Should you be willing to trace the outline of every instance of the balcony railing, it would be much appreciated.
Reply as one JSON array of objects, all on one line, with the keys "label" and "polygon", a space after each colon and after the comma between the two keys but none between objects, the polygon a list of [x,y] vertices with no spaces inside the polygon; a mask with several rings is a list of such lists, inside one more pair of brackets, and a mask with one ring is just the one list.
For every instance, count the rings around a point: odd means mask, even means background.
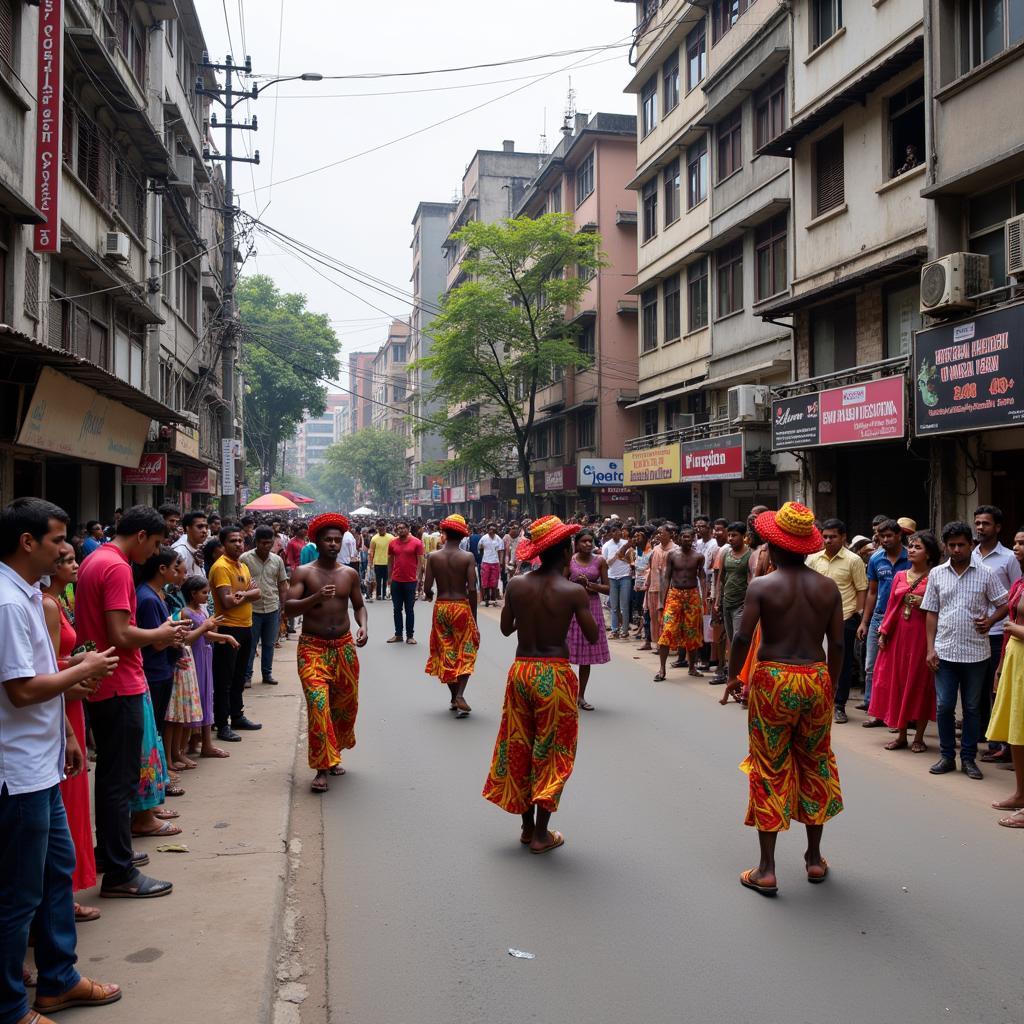
[{"label": "balcony railing", "polygon": [[714,439],[739,431],[758,428],[767,429],[769,425],[768,420],[751,421],[733,424],[727,417],[720,417],[706,422],[673,429],[654,434],[628,439],[625,443],[625,451],[635,451],[664,446],[672,443]]},{"label": "balcony railing", "polygon": [[856,384],[905,372],[910,362],[910,355],[906,354],[872,363],[860,365],[836,372],[776,386],[773,390],[780,397],[791,397],[810,392]]}]

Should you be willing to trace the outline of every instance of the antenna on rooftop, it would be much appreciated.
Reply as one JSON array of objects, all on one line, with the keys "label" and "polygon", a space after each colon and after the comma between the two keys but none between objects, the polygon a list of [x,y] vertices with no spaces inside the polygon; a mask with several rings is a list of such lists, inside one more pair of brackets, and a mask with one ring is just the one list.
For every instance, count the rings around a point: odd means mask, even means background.
[{"label": "antenna on rooftop", "polygon": [[561,129],[563,135],[572,135],[576,113],[576,91],[573,89],[571,76],[569,76],[569,85],[567,94],[566,107],[563,121],[563,125]]}]

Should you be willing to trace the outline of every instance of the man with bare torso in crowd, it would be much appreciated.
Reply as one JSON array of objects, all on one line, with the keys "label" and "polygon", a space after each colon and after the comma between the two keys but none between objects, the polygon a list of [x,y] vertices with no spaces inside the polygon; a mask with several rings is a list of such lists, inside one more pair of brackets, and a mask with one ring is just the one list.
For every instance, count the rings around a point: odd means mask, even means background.
[{"label": "man with bare torso in crowd", "polygon": [[[343,538],[350,528],[347,518],[335,512],[316,516],[308,525],[308,536],[318,549],[318,559],[298,568],[292,573],[285,610],[289,617],[302,616],[302,630],[297,649],[298,671],[307,702],[309,767],[316,772],[311,788],[316,793],[327,792],[329,775],[340,776],[346,772],[341,763],[341,751],[355,747],[355,724],[358,707],[359,664],[356,649],[367,643],[367,615],[360,588],[359,572],[338,563]],[[358,627],[354,643],[349,618],[350,601]]]},{"label": "man with bare torso in crowd", "polygon": [[451,708],[459,719],[467,717],[471,710],[463,695],[474,668],[480,640],[477,618],[476,562],[471,554],[460,549],[461,540],[470,533],[463,516],[455,514],[442,521],[440,529],[444,539],[444,546],[428,555],[424,577],[424,594],[427,600],[432,600],[432,589],[436,581],[438,592],[433,614],[429,656],[425,671],[447,685],[451,692]]},{"label": "man with bare torso in crowd", "polygon": [[[756,625],[760,623],[761,641],[749,690],[749,754],[740,767],[749,775],[749,802],[745,823],[757,829],[761,856],[758,866],[740,874],[741,885],[771,897],[778,893],[774,851],[779,831],[787,831],[793,818],[807,826],[805,867],[808,883],[823,883],[830,867],[819,851],[824,824],[843,809],[839,776],[830,741],[834,685],[843,665],[844,631],[842,600],[834,582],[804,565],[806,556],[822,549],[822,538],[810,509],[789,501],[778,511],[766,511],[756,516],[755,531],[766,543],[775,572],[753,579],[747,589],[742,617],[733,641],[729,665],[730,680],[721,703],[743,687],[739,678]],[[823,637],[829,638],[827,667],[823,650]]]},{"label": "man with bare torso in crowd", "polygon": [[543,854],[564,844],[563,835],[548,830],[550,815],[557,810],[562,791],[573,769],[578,737],[578,681],[569,664],[566,635],[574,617],[588,642],[597,642],[598,625],[590,611],[588,591],[563,576],[572,556],[571,538],[581,527],[563,523],[557,516],[545,516],[531,523],[529,540],[522,542],[516,556],[527,562],[539,556],[540,568],[509,581],[501,618],[502,635],[518,634],[517,656],[508,674],[502,716],[483,796],[506,811],[523,817],[520,841],[533,854]]},{"label": "man with bare torso in crowd", "polygon": [[670,648],[685,650],[690,676],[702,677],[695,664],[696,653],[703,645],[703,610],[706,588],[706,579],[703,556],[694,549],[694,529],[685,524],[679,532],[679,548],[668,555],[666,570],[661,581],[664,602],[663,627],[658,642],[660,670],[653,679],[660,681],[665,680],[667,659]]}]

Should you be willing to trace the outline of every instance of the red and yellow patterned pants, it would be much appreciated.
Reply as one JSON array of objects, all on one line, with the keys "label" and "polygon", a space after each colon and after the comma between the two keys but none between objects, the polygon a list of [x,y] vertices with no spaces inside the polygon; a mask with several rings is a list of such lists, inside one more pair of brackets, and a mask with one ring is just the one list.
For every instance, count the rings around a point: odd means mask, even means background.
[{"label": "red and yellow patterned pants", "polygon": [[703,646],[703,613],[699,588],[687,588],[669,587],[663,615],[663,626],[657,645],[675,649],[696,650]]},{"label": "red and yellow patterned pants", "polygon": [[437,600],[434,607],[432,628],[429,641],[430,652],[425,671],[429,675],[437,676],[443,684],[454,684],[463,676],[471,675],[474,670],[480,639],[479,631],[468,600]]},{"label": "red and yellow patterned pants", "polygon": [[358,704],[359,664],[351,633],[336,639],[325,639],[304,634],[300,637],[297,647],[298,672],[307,703],[308,731],[308,766],[315,771],[324,771],[341,763],[341,751],[355,747],[355,726]]},{"label": "red and yellow patterned pants", "polygon": [[826,664],[796,665],[765,661],[757,663],[749,690],[749,755],[739,767],[749,775],[749,803],[745,823],[765,832],[788,830],[791,818],[808,825],[822,825],[844,809],[836,761],[831,748],[830,737],[833,712],[833,690]]},{"label": "red and yellow patterned pants", "polygon": [[483,790],[484,797],[510,813],[523,815],[535,805],[552,812],[556,811],[563,788],[573,770],[578,734],[578,680],[567,660],[518,657],[509,671],[502,715],[489,774]]}]

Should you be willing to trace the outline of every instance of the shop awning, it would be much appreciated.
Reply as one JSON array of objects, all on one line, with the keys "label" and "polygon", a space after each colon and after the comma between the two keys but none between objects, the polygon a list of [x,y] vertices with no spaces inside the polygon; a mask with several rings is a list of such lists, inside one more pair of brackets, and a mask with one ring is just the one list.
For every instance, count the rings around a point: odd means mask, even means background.
[{"label": "shop awning", "polygon": [[109,372],[75,353],[51,347],[17,331],[5,324],[0,324],[0,351],[6,359],[21,358],[32,361],[41,366],[48,366],[141,414],[163,423],[188,422],[184,415],[158,401]]},{"label": "shop awning", "polygon": [[45,216],[35,206],[28,202],[12,187],[0,179],[0,208],[7,210],[15,221],[22,224],[38,224],[45,222]]}]

